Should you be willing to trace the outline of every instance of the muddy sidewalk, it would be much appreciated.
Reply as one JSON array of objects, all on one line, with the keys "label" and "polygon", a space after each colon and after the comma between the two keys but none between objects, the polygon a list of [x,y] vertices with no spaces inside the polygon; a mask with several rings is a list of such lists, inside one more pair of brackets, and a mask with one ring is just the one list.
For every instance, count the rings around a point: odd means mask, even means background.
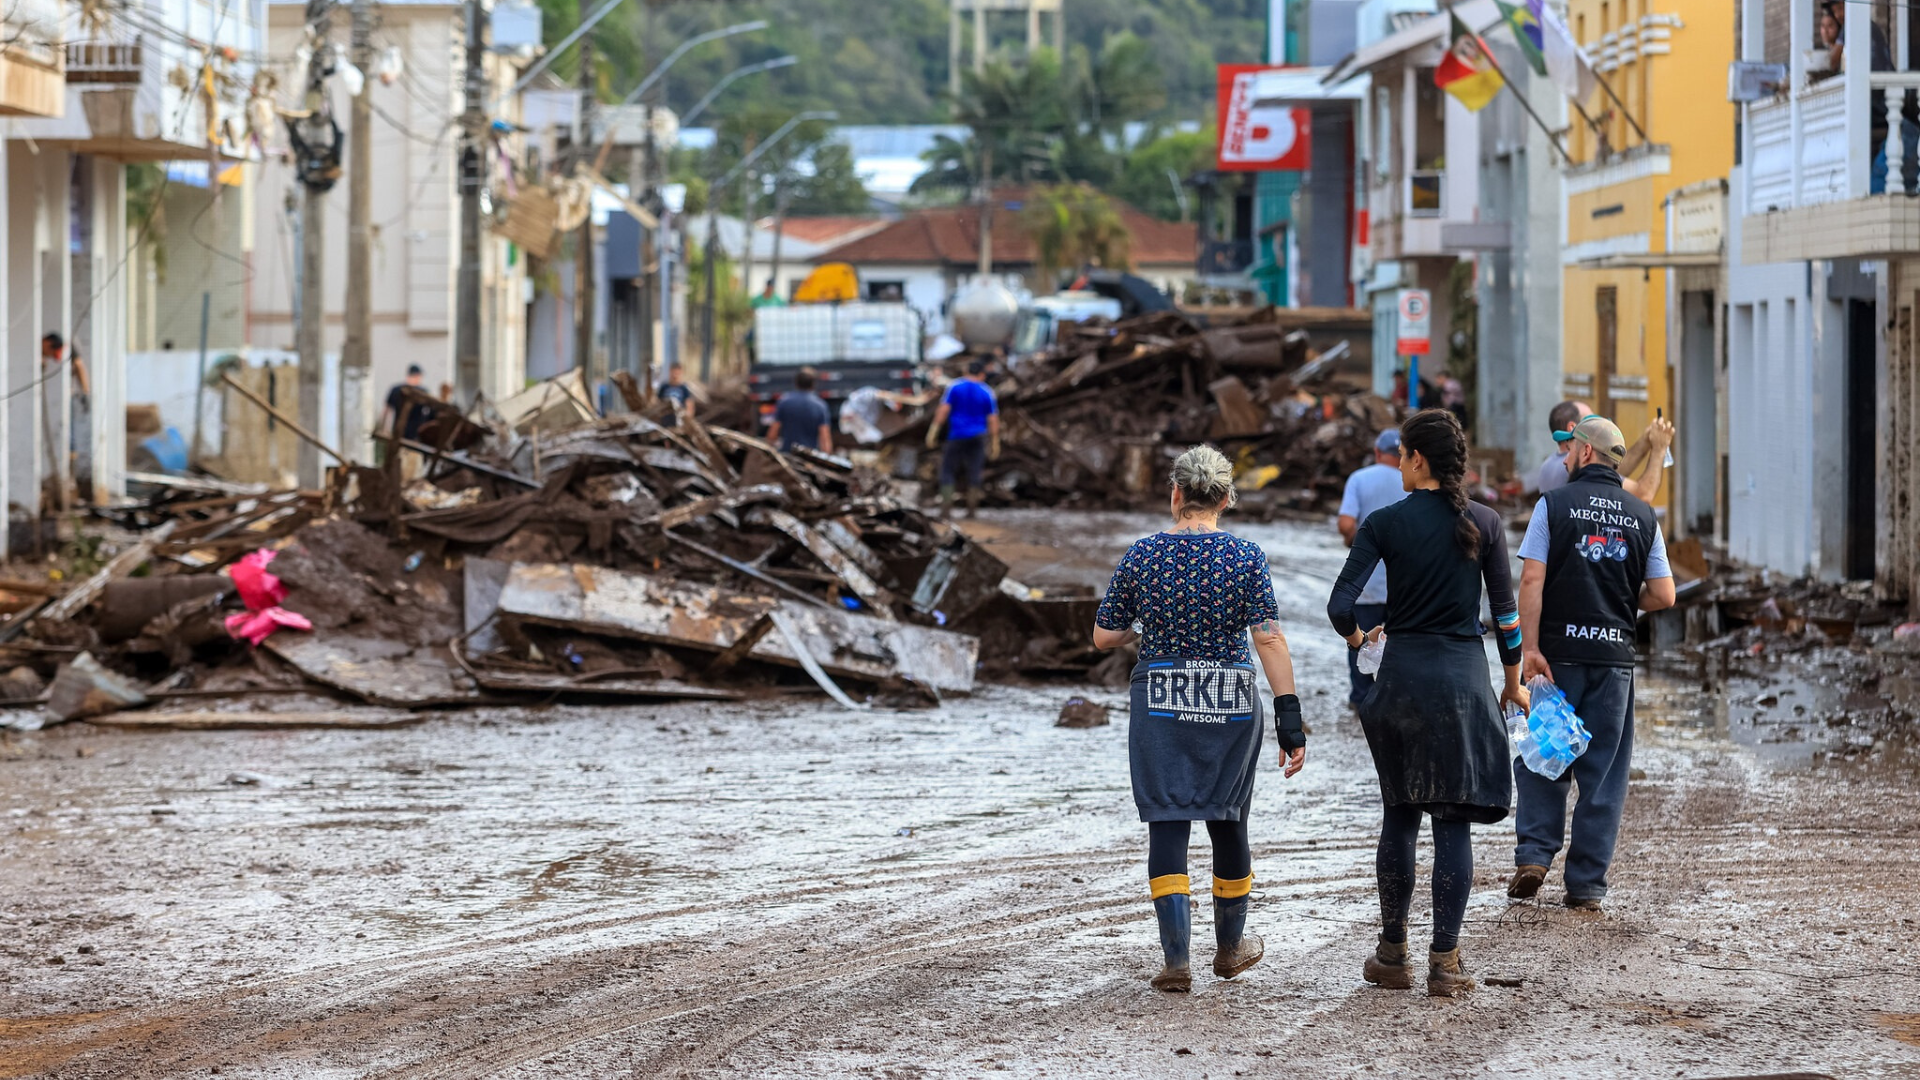
[{"label": "muddy sidewalk", "polygon": [[[0,742],[0,1077],[452,1077],[1149,1075],[1682,1076],[1811,1071],[1842,1077],[1920,1076],[1916,769],[1897,741],[1871,759],[1815,759],[1756,753],[1746,709],[1688,684],[1651,676],[1641,698],[1639,766],[1608,915],[1597,919],[1560,910],[1557,878],[1537,905],[1507,906],[1501,886],[1511,862],[1509,828],[1476,829],[1478,877],[1464,945],[1473,970],[1514,982],[1454,1003],[1365,987],[1358,975],[1377,917],[1371,875],[1378,795],[1358,726],[1343,714],[1344,652],[1320,613],[1343,552],[1332,530],[1282,523],[1241,530],[1268,546],[1314,734],[1307,771],[1289,782],[1267,767],[1255,795],[1255,928],[1267,935],[1267,960],[1233,984],[1202,977],[1189,998],[1154,995],[1157,941],[1144,887],[1144,833],[1130,804],[1120,695],[1086,691],[1116,706],[1114,725],[1080,731],[1051,726],[1067,688],[995,687],[932,711],[850,713],[813,700],[462,712],[384,731],[120,732],[73,725]],[[1102,514],[1077,529],[999,514],[989,541],[1077,549],[1055,561],[1062,585],[1092,572],[1155,519]],[[1425,897],[1416,902],[1415,944],[1424,940]],[[1202,900],[1195,944],[1212,935]]]}]

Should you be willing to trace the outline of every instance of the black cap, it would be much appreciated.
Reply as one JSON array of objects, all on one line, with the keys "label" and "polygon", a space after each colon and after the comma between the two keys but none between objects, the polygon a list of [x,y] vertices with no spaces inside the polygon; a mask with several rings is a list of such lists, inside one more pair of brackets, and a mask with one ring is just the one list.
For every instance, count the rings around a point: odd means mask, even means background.
[{"label": "black cap", "polygon": [[423,368],[417,364],[410,364],[407,369],[407,376],[424,375]]}]

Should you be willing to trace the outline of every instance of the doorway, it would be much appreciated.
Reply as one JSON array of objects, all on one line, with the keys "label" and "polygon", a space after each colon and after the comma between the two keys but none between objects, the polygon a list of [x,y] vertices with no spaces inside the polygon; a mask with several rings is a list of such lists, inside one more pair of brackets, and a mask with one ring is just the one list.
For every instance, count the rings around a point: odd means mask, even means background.
[{"label": "doorway", "polygon": [[1847,303],[1845,450],[1846,501],[1844,547],[1844,574],[1850,580],[1871,580],[1875,574],[1877,458],[1877,349],[1874,301],[1851,298]]},{"label": "doorway", "polygon": [[1598,286],[1595,293],[1597,338],[1596,367],[1592,404],[1599,416],[1613,417],[1614,411],[1611,395],[1613,379],[1617,369],[1617,287],[1612,285]]},{"label": "doorway", "polygon": [[1681,519],[1692,536],[1713,536],[1716,510],[1716,368],[1714,324],[1715,296],[1712,290],[1684,291],[1681,296],[1681,355],[1679,412],[1674,451],[1680,468],[1678,476]]}]

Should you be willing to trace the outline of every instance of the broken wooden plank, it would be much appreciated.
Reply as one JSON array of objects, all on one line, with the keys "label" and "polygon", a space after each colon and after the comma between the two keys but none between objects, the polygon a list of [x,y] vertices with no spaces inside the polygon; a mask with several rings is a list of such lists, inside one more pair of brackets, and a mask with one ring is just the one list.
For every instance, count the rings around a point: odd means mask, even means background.
[{"label": "broken wooden plank", "polygon": [[226,730],[315,728],[371,729],[396,727],[420,722],[422,714],[382,712],[370,710],[339,710],[323,712],[304,711],[274,712],[244,711],[228,712],[212,711],[166,712],[149,711],[127,712],[88,718],[85,722],[98,726],[139,729]]},{"label": "broken wooden plank", "polygon": [[666,678],[646,679],[586,678],[565,676],[555,673],[505,672],[476,667],[472,677],[485,689],[505,692],[600,695],[655,699],[739,700],[746,696],[739,691],[693,684]]},{"label": "broken wooden plank", "polygon": [[[141,536],[136,543],[117,555],[98,571],[58,599],[45,606],[35,617],[57,622],[75,617],[102,592],[108,582],[129,575],[150,558],[156,545],[168,539],[177,527],[178,520],[171,520]],[[0,640],[6,640],[18,634],[18,628],[11,626],[0,632]],[[18,624],[23,627],[26,619],[20,619]]]},{"label": "broken wooden plank", "polygon": [[825,566],[859,598],[883,618],[891,621],[892,596],[847,555],[790,514],[776,508],[762,507],[754,510],[747,518],[750,523],[768,525],[797,541]]},{"label": "broken wooden plank", "polygon": [[816,522],[813,527],[834,546],[858,564],[868,575],[877,579],[886,573],[884,564],[873,550],[867,546],[854,527],[845,520],[832,518]]},{"label": "broken wooden plank", "polygon": [[[128,483],[139,483],[176,490],[233,496],[255,496],[267,493],[271,489],[266,483],[241,483],[194,475],[176,475],[129,470],[122,474]],[[168,509],[176,509],[171,503]]]},{"label": "broken wooden plank", "polygon": [[354,695],[372,703],[404,707],[471,703],[484,697],[470,676],[456,664],[445,646],[416,646],[388,639],[359,637],[339,629],[315,634],[276,634],[261,646],[291,664],[309,679]]},{"label": "broken wooden plank", "polygon": [[[977,638],[934,628],[889,622],[866,615],[726,589],[584,565],[515,564],[501,595],[500,612],[526,621],[610,635],[721,652],[737,642],[765,613],[782,610],[800,631],[810,656],[835,677],[877,681],[900,675],[941,690],[971,691],[978,655]],[[768,635],[749,652],[751,659],[796,666],[802,663],[783,636]]]},{"label": "broken wooden plank", "polygon": [[739,561],[679,534],[668,531],[664,534],[668,539],[692,551],[754,580],[787,594],[804,603],[824,607],[828,606],[824,600],[804,592],[756,567]]},{"label": "broken wooden plank", "polygon": [[790,649],[808,675],[834,700],[849,709],[859,710],[867,707],[853,700],[822,668],[812,655],[805,635],[786,613],[777,610],[769,613],[768,621],[780,630]]},{"label": "broken wooden plank", "polygon": [[706,678],[715,678],[724,675],[739,663],[775,626],[771,611],[761,617],[731,645],[712,660],[702,672]]},{"label": "broken wooden plank", "polygon": [[1229,375],[1207,385],[1219,410],[1219,418],[1213,434],[1220,437],[1246,436],[1257,434],[1264,428],[1267,418],[1261,409],[1253,403],[1250,391],[1238,377]]},{"label": "broken wooden plank", "polygon": [[700,499],[633,521],[635,526],[657,526],[665,531],[723,510],[734,509],[754,503],[783,500],[788,495],[780,485],[766,484],[737,489],[718,495]]},{"label": "broken wooden plank", "polygon": [[298,437],[344,464],[351,465],[356,464],[331,447],[292,418],[227,374],[222,372],[221,378],[224,383],[272,416]]}]

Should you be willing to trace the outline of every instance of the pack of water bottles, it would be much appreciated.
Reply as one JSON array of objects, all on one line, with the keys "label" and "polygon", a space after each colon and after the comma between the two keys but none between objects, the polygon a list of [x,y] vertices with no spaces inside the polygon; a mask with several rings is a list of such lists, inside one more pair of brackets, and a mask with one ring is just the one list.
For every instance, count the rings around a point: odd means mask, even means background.
[{"label": "pack of water bottles", "polygon": [[1563,693],[1552,683],[1540,675],[1529,681],[1530,709],[1524,713],[1512,704],[1507,705],[1506,722],[1515,752],[1530,770],[1549,779],[1558,779],[1588,747],[1591,737],[1584,724],[1574,712]]}]

